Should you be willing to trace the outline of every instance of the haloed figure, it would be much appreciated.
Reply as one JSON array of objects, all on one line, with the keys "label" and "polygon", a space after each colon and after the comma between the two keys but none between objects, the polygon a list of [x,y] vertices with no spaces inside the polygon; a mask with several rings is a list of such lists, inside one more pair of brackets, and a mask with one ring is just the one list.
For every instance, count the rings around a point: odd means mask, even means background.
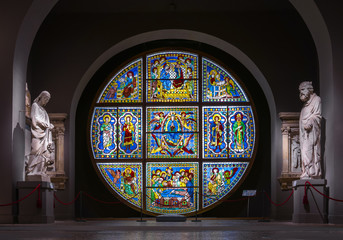
[{"label": "haloed figure", "polygon": [[211,125],[211,144],[214,148],[214,151],[220,151],[221,149],[222,140],[222,136],[224,129],[223,125],[221,122],[221,117],[219,114],[215,114],[213,118],[214,122]]},{"label": "haloed figure", "polygon": [[129,148],[134,144],[134,140],[133,136],[134,132],[134,127],[132,121],[132,117],[131,115],[127,115],[125,118],[125,122],[123,126],[124,137],[124,141],[123,145],[124,145],[126,149],[125,151],[128,153],[130,153],[132,150]]},{"label": "haloed figure", "polygon": [[111,118],[109,115],[105,115],[104,118],[104,122],[101,126],[100,129],[102,133],[102,138],[104,151],[105,153],[109,153],[114,147],[113,140],[113,130],[112,126],[110,122]]},{"label": "haloed figure", "polygon": [[239,151],[243,151],[244,149],[244,140],[245,130],[246,128],[242,118],[242,114],[241,113],[237,113],[235,117],[236,122],[234,123],[233,128],[235,140],[235,149]]}]

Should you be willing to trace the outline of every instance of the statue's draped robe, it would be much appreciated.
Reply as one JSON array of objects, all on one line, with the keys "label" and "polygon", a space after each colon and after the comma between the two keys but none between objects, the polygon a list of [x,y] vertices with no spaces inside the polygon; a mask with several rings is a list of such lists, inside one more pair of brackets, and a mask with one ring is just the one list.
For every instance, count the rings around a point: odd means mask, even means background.
[{"label": "statue's draped robe", "polygon": [[52,136],[50,128],[50,122],[49,117],[45,109],[36,102],[32,104],[31,113],[32,124],[31,129],[32,138],[31,149],[30,157],[29,157],[27,173],[29,175],[41,175],[43,172],[45,167],[45,163],[50,160],[51,154],[47,147],[52,143]]},{"label": "statue's draped robe", "polygon": [[[302,173],[301,178],[321,178],[321,148],[320,144],[321,132],[321,99],[314,93],[306,103],[305,103],[302,109],[300,116],[299,126],[300,130],[300,141],[302,164]],[[312,126],[309,131],[305,130],[305,126]]]}]

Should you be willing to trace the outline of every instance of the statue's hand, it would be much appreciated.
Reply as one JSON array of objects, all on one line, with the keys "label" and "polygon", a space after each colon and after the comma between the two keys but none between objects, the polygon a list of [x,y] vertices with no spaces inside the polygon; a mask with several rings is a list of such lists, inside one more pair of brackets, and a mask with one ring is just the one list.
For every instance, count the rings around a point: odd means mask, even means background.
[{"label": "statue's hand", "polygon": [[54,125],[52,124],[50,124],[49,129],[53,129],[54,127]]}]

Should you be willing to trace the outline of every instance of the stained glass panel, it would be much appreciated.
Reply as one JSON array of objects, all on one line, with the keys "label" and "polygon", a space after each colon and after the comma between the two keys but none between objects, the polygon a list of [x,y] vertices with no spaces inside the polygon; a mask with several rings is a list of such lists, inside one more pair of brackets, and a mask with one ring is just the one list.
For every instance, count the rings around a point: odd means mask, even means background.
[{"label": "stained glass panel", "polygon": [[147,107],[147,132],[198,132],[198,107]]},{"label": "stained glass panel", "polygon": [[147,133],[147,150],[148,158],[198,158],[198,133]]},{"label": "stained glass panel", "polygon": [[147,96],[148,102],[193,102],[197,101],[197,80],[147,80]]},{"label": "stained glass panel", "polygon": [[133,102],[142,102],[142,83],[141,85],[142,79],[142,59],[138,59],[124,67],[124,68],[117,73],[115,75],[109,82],[100,96],[98,100],[99,103],[105,103],[126,102],[126,103]]},{"label": "stained glass panel", "polygon": [[203,193],[203,207],[207,207],[213,204],[222,198],[232,190],[241,179],[245,172],[248,166],[248,162],[242,162],[238,163],[232,162],[224,162],[220,163],[208,162],[204,162],[203,165],[203,187],[202,185]]},{"label": "stained glass panel", "polygon": [[142,109],[139,107],[126,107],[124,108],[118,108],[118,112],[119,134],[119,158],[129,159],[136,158],[142,158],[142,154],[141,131],[141,113]]},{"label": "stained glass panel", "polygon": [[193,102],[197,101],[198,57],[197,55],[183,52],[161,52],[147,56],[147,69],[146,78],[149,79],[146,83],[147,95],[147,102],[174,102],[187,101]]},{"label": "stained glass panel", "polygon": [[252,110],[250,106],[230,106],[228,111],[229,117],[229,146],[230,150],[229,154],[230,158],[249,158],[252,156],[252,152],[254,147],[255,135],[255,125]]},{"label": "stained glass panel", "polygon": [[117,139],[116,131],[117,119],[117,108],[95,108],[93,115],[91,129],[91,142],[94,158],[101,159],[113,158],[117,158],[117,152],[116,154],[117,147],[117,143],[116,145]]},{"label": "stained glass panel", "polygon": [[162,163],[147,163],[146,176],[146,207],[148,211],[160,214],[184,214],[194,212],[199,204],[195,201],[198,199],[196,195],[198,192],[198,163],[193,162],[189,163],[164,162]]},{"label": "stained glass panel", "polygon": [[227,144],[227,107],[203,107],[203,158],[227,158]]},{"label": "stained glass panel", "polygon": [[141,208],[142,176],[142,163],[97,163],[97,165],[102,175],[102,176],[112,189],[124,199],[137,207]]},{"label": "stained glass panel", "polygon": [[[242,180],[253,160],[256,130],[252,106],[248,106],[249,99],[235,77],[220,65],[200,55],[179,51],[163,51],[137,58],[111,76],[106,86],[99,95],[95,104],[90,128],[91,134],[90,138],[94,165],[114,193],[139,209],[142,203],[146,206],[141,210],[147,214],[194,214],[197,209],[202,212],[217,203],[234,190]],[[143,190],[145,199],[140,199]],[[204,160],[199,168],[200,158]],[[197,94],[202,94],[200,102]],[[199,111],[202,119],[199,123]],[[146,92],[146,100],[142,97]],[[203,148],[199,154],[199,146]]]},{"label": "stained glass panel", "polygon": [[234,78],[234,77],[229,74],[225,69],[211,61],[203,57],[203,101],[208,102],[212,102],[216,101],[221,102],[247,102],[248,100],[245,93]]},{"label": "stained glass panel", "polygon": [[196,158],[198,150],[198,107],[168,107],[164,108],[160,107],[147,107],[147,142],[148,146],[147,151],[148,158]]}]

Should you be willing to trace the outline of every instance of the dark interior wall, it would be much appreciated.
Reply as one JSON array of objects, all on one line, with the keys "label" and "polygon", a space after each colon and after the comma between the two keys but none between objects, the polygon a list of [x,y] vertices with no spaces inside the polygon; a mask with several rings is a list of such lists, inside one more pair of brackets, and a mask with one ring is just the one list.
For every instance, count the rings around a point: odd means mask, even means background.
[{"label": "dark interior wall", "polygon": [[[174,48],[188,48],[194,51],[201,51],[213,57],[226,64],[244,81],[245,86],[251,94],[252,100],[255,104],[257,113],[256,120],[259,126],[260,134],[256,146],[258,150],[255,161],[250,173],[242,185],[230,199],[241,199],[242,189],[258,189],[258,191],[264,190],[270,193],[270,149],[271,145],[270,138],[270,115],[267,102],[258,83],[246,68],[234,58],[212,46],[192,41],[178,40],[165,40],[150,42],[139,45],[123,52],[115,56],[102,66],[95,74],[86,87],[78,104],[76,121],[77,125],[76,130],[76,192],[85,191],[108,201],[114,201],[113,197],[96,174],[90,159],[88,149],[88,138],[87,131],[89,127],[88,122],[84,119],[89,119],[91,115],[92,104],[97,92],[108,76],[112,72],[135,55],[146,51],[166,46]],[[118,217],[139,216],[139,212],[135,212],[128,207],[122,204],[118,204],[110,206],[99,204],[93,200],[85,198],[84,200],[82,213],[84,217]],[[246,217],[246,201],[238,201],[236,202],[226,202],[222,204],[220,208],[215,208],[200,215],[206,217]],[[251,201],[250,216],[260,216],[268,214],[268,203],[264,201],[265,207],[265,213],[261,207],[263,199],[263,195],[257,195],[259,196]],[[79,215],[79,205],[76,208],[76,215]]]},{"label": "dark interior wall", "polygon": [[[330,196],[339,199],[343,199],[343,190],[341,182],[343,167],[343,162],[341,158],[343,152],[342,143],[343,127],[341,123],[341,120],[343,116],[342,106],[343,100],[343,83],[342,79],[343,73],[343,34],[342,27],[343,17],[342,13],[343,5],[343,1],[333,0],[328,4],[322,1],[315,1],[318,6],[326,23],[330,36],[332,47],[332,55],[333,67],[332,71],[333,83],[332,101],[326,103],[334,108],[332,114],[326,117],[331,124],[328,124],[325,130],[332,136],[332,146],[327,146],[325,151],[331,151],[331,158],[327,160],[325,169],[326,177],[328,181]],[[343,223],[343,206],[339,202],[333,201],[329,201],[329,221],[332,223]]]},{"label": "dark interior wall", "polygon": [[[133,12],[138,1],[131,1],[131,5],[124,5],[122,11],[92,12],[78,11],[74,9],[69,11],[74,5],[68,1],[61,0],[50,14],[42,26],[33,46],[30,60],[31,86],[32,95],[36,97],[42,89],[50,90],[53,96],[58,97],[47,107],[56,112],[66,112],[70,110],[68,104],[80,79],[91,63],[101,54],[115,44],[132,36],[145,32],[163,29],[186,29],[206,33],[224,40],[232,44],[249,56],[265,76],[273,91],[278,111],[298,111],[300,107],[297,90],[298,84],[305,79],[312,80],[318,87],[317,64],[315,47],[307,29],[300,17],[286,0],[278,2],[279,9],[268,8],[268,1],[262,1],[262,6],[256,10],[250,9],[246,11],[242,9],[221,11],[217,12],[203,9],[195,12],[182,11],[182,4],[174,11],[158,10],[150,12]],[[93,5],[101,5],[104,0]],[[278,92],[281,85],[284,91]]]},{"label": "dark interior wall", "polygon": [[[12,170],[13,165],[12,150],[16,151],[15,144],[12,142],[15,132],[12,132],[12,128],[13,80],[13,65],[16,39],[22,22],[32,2],[33,1],[26,1],[20,4],[15,1],[0,1],[0,29],[1,33],[0,42],[0,89],[4,89],[0,95],[0,100],[3,104],[1,109],[2,115],[0,119],[1,132],[0,141],[0,150],[1,154],[0,167],[0,189],[1,193],[0,198],[0,203],[7,203],[12,202],[15,197],[15,190],[16,180],[14,176],[15,174],[15,169]],[[11,206],[0,208],[0,223],[9,223],[13,222],[13,213],[17,210]]]},{"label": "dark interior wall", "polygon": [[[302,80],[312,80],[317,90],[319,87],[315,46],[305,25],[291,5],[285,0],[278,1],[277,7],[269,1],[258,1],[259,7],[237,7],[230,1],[221,1],[222,7],[210,8],[183,9],[182,3],[173,11],[166,8],[150,5],[148,10],[137,11],[140,1],[130,1],[126,3],[121,3],[120,8],[115,8],[105,0],[89,3],[90,8],[80,11],[77,6],[77,1],[69,1],[61,0],[49,15],[43,24],[34,42],[29,61],[29,85],[33,99],[43,90],[51,91],[52,99],[47,108],[47,112],[65,112],[70,114],[70,103],[78,83],[88,68],[101,54],[114,45],[132,36],[149,31],[164,29],[184,29],[206,33],[224,40],[234,45],[247,55],[257,66],[264,75],[272,90],[275,100],[277,111],[299,111],[301,106],[298,96],[297,87]],[[270,151],[263,153],[265,161],[270,161]],[[88,172],[82,168],[81,169],[86,176],[93,176],[96,172]],[[86,121],[77,116],[76,125]],[[261,111],[262,115],[271,116],[265,111]],[[262,132],[268,136],[270,129]],[[109,5],[105,12],[101,5],[105,6]],[[249,176],[255,176],[259,174],[251,172]],[[260,145],[271,143],[260,141]],[[82,154],[88,152],[83,148]],[[87,137],[79,141],[86,141]],[[82,133],[76,132],[76,136]],[[66,154],[69,151],[67,145]],[[99,181],[97,177],[93,181]],[[87,91],[92,91],[87,87]]]}]

